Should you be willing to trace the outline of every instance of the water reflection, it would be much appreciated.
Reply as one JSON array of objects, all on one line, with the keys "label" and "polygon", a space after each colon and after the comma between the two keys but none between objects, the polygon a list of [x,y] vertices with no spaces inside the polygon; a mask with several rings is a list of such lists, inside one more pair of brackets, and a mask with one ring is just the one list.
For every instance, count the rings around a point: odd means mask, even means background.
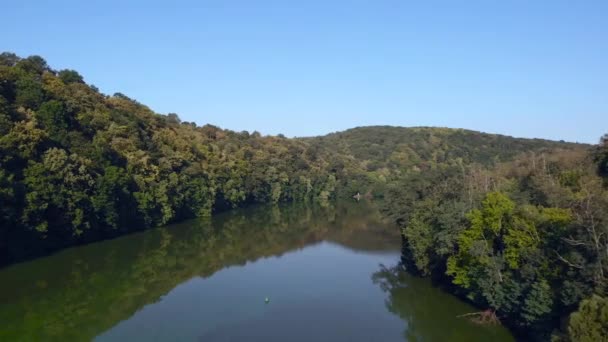
[{"label": "water reflection", "polygon": [[470,306],[457,300],[452,296],[431,285],[429,280],[412,276],[408,274],[399,266],[387,267],[381,266],[379,271],[373,274],[372,279],[381,289],[387,293],[386,306],[388,310],[403,319],[408,324],[403,333],[406,341],[508,341],[513,339],[504,327],[492,325],[480,325],[458,316],[475,310]]},{"label": "water reflection", "polygon": [[265,257],[279,255],[324,240],[332,241],[356,250],[372,250],[399,249],[399,240],[396,229],[379,229],[388,226],[373,207],[360,204],[342,204],[323,207],[291,205],[287,206],[257,207],[224,213],[212,219],[192,221],[166,228],[148,231],[113,240],[67,250],[48,257],[16,265],[0,270],[0,341],[32,341],[39,340],[88,341],[131,316],[146,305],[156,302],[178,285],[194,277],[208,277],[227,266],[240,265]]},{"label": "water reflection", "polygon": [[[499,327],[480,327],[455,316],[475,309],[432,286],[425,280],[406,275],[397,267],[378,267],[380,263],[391,265],[398,263],[401,240],[397,228],[382,220],[376,208],[364,202],[323,206],[261,206],[231,211],[206,220],[197,220],[64,251],[52,256],[0,269],[0,341],[166,341],[362,341],[442,341],[511,340],[509,333]],[[263,302],[266,295],[272,297],[269,305]]]}]

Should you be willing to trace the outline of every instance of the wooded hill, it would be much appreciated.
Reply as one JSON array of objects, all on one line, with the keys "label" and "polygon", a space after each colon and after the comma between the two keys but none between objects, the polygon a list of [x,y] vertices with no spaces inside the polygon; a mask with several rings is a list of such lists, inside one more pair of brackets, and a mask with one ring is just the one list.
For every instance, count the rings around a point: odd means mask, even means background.
[{"label": "wooded hill", "polygon": [[384,187],[389,181],[406,174],[424,172],[435,168],[439,165],[457,165],[464,166],[478,164],[485,167],[504,161],[508,161],[526,152],[534,152],[538,154],[553,150],[570,150],[584,153],[589,149],[589,145],[536,139],[523,139],[462,129],[423,127],[370,126],[368,127],[359,127],[323,136],[303,139],[319,149],[329,151],[335,155],[352,157],[356,161],[361,172],[357,173],[356,177],[350,177],[345,185],[348,191],[354,193],[372,191],[376,197],[384,195]]},{"label": "wooded hill", "polygon": [[443,163],[460,160],[465,163],[471,163],[475,162],[487,165],[501,161],[509,160],[523,152],[545,149],[565,148],[572,149],[584,147],[585,145],[539,139],[519,139],[502,135],[484,133],[462,129],[422,127],[367,126],[369,127],[359,127],[313,139],[321,141],[326,149],[345,155],[351,155],[361,161],[366,161],[366,171],[374,171],[384,168],[397,171],[410,167],[424,167],[431,164]]},{"label": "wooded hill", "polygon": [[317,138],[290,139],[280,136],[263,136],[256,132],[235,132],[208,125],[199,128],[195,123],[181,122],[176,114],[161,115],[123,94],[105,95],[83,81],[83,77],[74,70],[53,71],[39,55],[21,59],[10,52],[0,55],[0,225],[0,264],[71,245],[91,241],[174,222],[253,202],[268,202],[312,200],[326,201],[338,194],[348,196],[383,183],[402,168],[425,169],[454,158],[489,163],[492,159],[508,159],[519,152],[565,146],[573,149],[579,146],[554,142],[508,138],[461,130],[381,127],[361,128]]},{"label": "wooded hill", "polygon": [[54,70],[39,56],[21,58],[8,52],[0,55],[0,264],[10,263],[72,245],[103,239],[252,203],[294,201],[317,201],[323,203],[337,197],[349,197],[358,192],[386,198],[383,211],[400,225],[405,239],[404,260],[411,270],[440,279],[459,293],[519,330],[546,340],[558,323],[585,302],[578,320],[554,335],[564,339],[584,340],[606,335],[606,293],[608,270],[608,199],[604,177],[608,174],[608,145],[605,139],[597,146],[533,139],[522,139],[458,129],[437,128],[361,127],[321,137],[288,139],[282,136],[263,136],[257,132],[238,132],[181,121],[176,114],[161,115],[123,94],[104,95],[74,70]]}]

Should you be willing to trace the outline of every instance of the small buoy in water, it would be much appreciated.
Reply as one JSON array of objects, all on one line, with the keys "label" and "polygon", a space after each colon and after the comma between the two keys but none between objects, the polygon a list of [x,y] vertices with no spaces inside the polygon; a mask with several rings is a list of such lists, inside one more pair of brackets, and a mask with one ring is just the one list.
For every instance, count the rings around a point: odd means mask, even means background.
[{"label": "small buoy in water", "polygon": [[265,303],[268,304],[270,300],[269,299],[267,296],[265,299]]}]

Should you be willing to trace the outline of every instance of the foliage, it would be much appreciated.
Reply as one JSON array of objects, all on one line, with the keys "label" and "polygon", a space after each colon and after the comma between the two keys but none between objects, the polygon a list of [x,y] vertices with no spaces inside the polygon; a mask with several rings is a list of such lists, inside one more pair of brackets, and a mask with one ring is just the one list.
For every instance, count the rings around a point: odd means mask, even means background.
[{"label": "foliage", "polygon": [[176,113],[161,115],[123,94],[104,95],[73,70],[53,71],[40,56],[21,58],[8,52],[0,55],[0,264],[6,264],[69,246],[112,237],[254,203],[274,203],[290,201],[315,202],[328,206],[332,199],[360,194],[369,197],[384,197],[383,212],[400,225],[404,243],[403,260],[408,269],[447,283],[454,292],[466,297],[480,307],[493,309],[502,319],[531,338],[547,339],[552,329],[584,299],[596,294],[606,298],[608,270],[608,153],[606,136],[592,151],[585,145],[534,139],[520,139],[459,129],[436,128],[362,127],[318,137],[289,139],[282,136],[263,136],[257,132],[238,132],[181,121]]},{"label": "foliage", "polygon": [[608,254],[608,195],[585,149],[557,149],[524,153],[511,160],[487,165],[463,164],[461,168],[437,164],[427,173],[408,172],[389,183],[383,210],[401,225],[404,239],[404,263],[412,270],[446,282],[455,293],[466,297],[478,306],[494,310],[502,320],[528,339],[547,340],[560,321],[576,308],[579,302],[595,293],[605,297],[608,286],[607,272]]},{"label": "foliage", "polygon": [[608,177],[608,133],[600,139],[600,143],[597,148],[595,154],[595,159],[598,164],[598,173],[603,177]]},{"label": "foliage", "polygon": [[57,75],[62,82],[66,84],[73,83],[82,83],[84,82],[82,76],[77,72],[78,71],[65,69],[58,72]]},{"label": "foliage", "polygon": [[[210,125],[201,127],[188,123],[182,123],[177,114],[161,115],[122,94],[107,96],[84,83],[82,76],[73,70],[52,71],[41,57],[35,56],[22,59],[11,53],[3,53],[0,57],[0,198],[2,204],[0,220],[0,265],[48,252],[66,246],[88,242],[195,217],[208,216],[214,212],[255,202],[312,201],[327,201],[336,197],[344,165],[353,165],[352,158],[319,149],[306,141],[223,130]],[[348,170],[357,174],[357,166]]]},{"label": "foliage", "polygon": [[608,299],[594,295],[588,299],[583,300],[580,305],[578,310],[570,316],[567,328],[567,333],[561,340],[568,341],[591,342],[608,341]]}]

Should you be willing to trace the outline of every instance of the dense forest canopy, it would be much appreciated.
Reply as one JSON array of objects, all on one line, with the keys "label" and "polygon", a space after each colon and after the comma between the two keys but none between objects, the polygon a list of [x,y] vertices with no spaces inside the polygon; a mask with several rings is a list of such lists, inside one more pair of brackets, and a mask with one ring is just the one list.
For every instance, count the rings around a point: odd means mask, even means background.
[{"label": "dense forest canopy", "polygon": [[[385,190],[384,212],[400,224],[404,240],[403,262],[410,271],[432,277],[481,307],[490,309],[495,318],[508,324],[525,339],[550,340],[551,334],[556,341],[605,341],[608,337],[608,306],[605,299],[608,283],[608,195],[605,176],[606,144],[604,139],[594,150],[554,149],[541,152],[530,151],[510,160],[486,166],[471,164],[466,166],[442,164],[424,173],[405,173],[390,181]],[[564,319],[580,305],[580,310],[569,320]],[[553,331],[561,322],[566,322],[561,331]]]},{"label": "dense forest canopy", "polygon": [[0,195],[1,202],[0,264],[74,244],[96,240],[194,217],[206,216],[215,211],[255,202],[304,201],[326,201],[333,197],[379,189],[393,176],[409,169],[424,170],[446,161],[485,162],[510,158],[519,152],[556,147],[581,148],[577,145],[535,140],[516,139],[469,131],[427,128],[402,128],[380,127],[361,128],[317,138],[290,139],[280,136],[263,136],[256,132],[235,132],[208,125],[199,128],[195,123],[181,122],[176,114],[161,115],[120,93],[108,97],[86,83],[82,76],[73,70],[54,71],[39,55],[21,59],[12,53],[2,53],[0,57]]},{"label": "dense forest canopy", "polygon": [[458,129],[421,127],[413,128],[381,126],[357,128],[320,137],[287,139],[283,136],[263,136],[257,132],[238,132],[181,121],[177,114],[161,115],[123,94],[103,95],[75,70],[52,70],[40,56],[21,58],[9,52],[0,54],[0,264],[6,264],[69,246],[94,241],[253,203],[271,203],[294,201],[327,203],[330,199],[361,194],[384,198],[383,211],[400,225],[404,243],[404,264],[412,271],[433,277],[519,331],[539,339],[585,340],[607,335],[608,239],[608,135],[595,146],[535,139],[522,139]]},{"label": "dense forest canopy", "polygon": [[351,155],[358,159],[367,161],[365,170],[372,171],[384,168],[399,171],[408,166],[413,167],[433,163],[444,163],[459,159],[466,163],[477,162],[485,165],[502,160],[508,160],[525,151],[563,147],[575,148],[576,144],[538,139],[515,139],[504,135],[488,134],[462,129],[419,127],[410,128],[387,126],[370,126],[355,128],[314,139],[321,139],[326,142],[325,147],[336,152],[347,155]]},{"label": "dense forest canopy", "polygon": [[34,56],[22,59],[5,52],[0,58],[0,199],[2,203],[0,215],[0,264],[70,245],[100,239],[194,217],[210,215],[213,211],[253,202],[273,202],[295,200],[311,200],[326,201],[335,194],[337,177],[346,178],[348,172],[356,172],[352,157],[331,155],[328,151],[313,149],[306,142],[279,137],[262,136],[258,133],[234,132],[209,125],[198,128],[194,123],[181,122],[176,114],[160,115],[122,94],[107,96],[83,82],[83,78],[74,70],[53,71],[41,57]]}]

